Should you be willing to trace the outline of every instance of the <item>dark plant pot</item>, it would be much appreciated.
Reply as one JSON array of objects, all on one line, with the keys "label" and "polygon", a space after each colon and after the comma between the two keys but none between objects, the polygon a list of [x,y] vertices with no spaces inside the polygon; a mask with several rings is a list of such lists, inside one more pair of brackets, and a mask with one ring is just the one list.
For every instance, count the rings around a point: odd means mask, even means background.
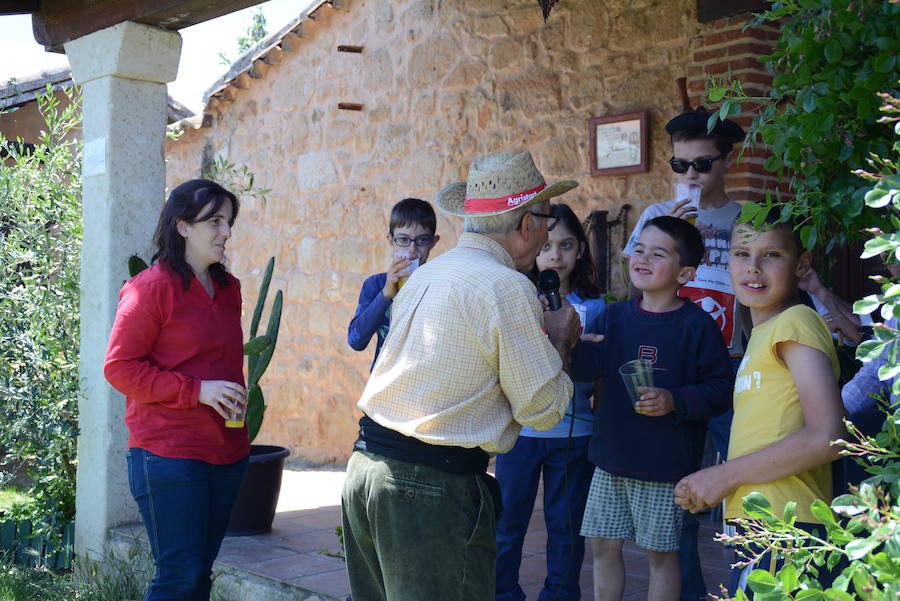
[{"label": "dark plant pot", "polygon": [[245,536],[265,533],[271,530],[279,495],[285,458],[289,456],[290,450],[282,446],[259,445],[251,445],[248,466],[231,513],[226,536]]}]

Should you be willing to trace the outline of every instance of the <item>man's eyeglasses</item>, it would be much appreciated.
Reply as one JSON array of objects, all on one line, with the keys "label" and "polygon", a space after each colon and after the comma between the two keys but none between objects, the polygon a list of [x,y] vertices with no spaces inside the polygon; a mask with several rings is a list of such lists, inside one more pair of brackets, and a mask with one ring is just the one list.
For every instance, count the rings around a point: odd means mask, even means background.
[{"label": "man's eyeglasses", "polygon": [[427,235],[422,235],[412,238],[402,235],[392,236],[393,243],[398,247],[403,248],[409,247],[412,243],[418,248],[423,248],[432,245],[434,240],[434,236],[426,234]]},{"label": "man's eyeglasses", "polygon": [[530,212],[523,213],[516,228],[517,232],[521,227],[521,220],[525,214],[530,214],[537,217],[542,217],[547,219],[547,231],[549,232],[553,230],[558,221],[558,216],[556,215],[539,213],[537,212]]},{"label": "man's eyeglasses", "polygon": [[674,158],[670,159],[669,163],[672,169],[675,173],[682,174],[686,173],[692,165],[697,173],[706,173],[711,170],[713,162],[724,158],[729,153],[723,153],[713,158],[703,158],[690,161]]}]

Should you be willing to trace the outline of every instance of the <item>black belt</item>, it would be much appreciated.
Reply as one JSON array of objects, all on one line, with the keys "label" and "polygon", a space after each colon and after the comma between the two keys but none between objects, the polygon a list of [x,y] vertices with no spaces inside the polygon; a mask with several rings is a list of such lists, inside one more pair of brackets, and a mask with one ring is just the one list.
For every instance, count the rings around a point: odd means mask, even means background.
[{"label": "black belt", "polygon": [[354,450],[364,450],[395,459],[428,466],[446,472],[456,474],[471,474],[480,476],[486,484],[494,505],[497,520],[502,512],[502,503],[499,486],[495,478],[487,473],[489,454],[479,447],[469,448],[455,446],[433,445],[412,437],[407,436],[383,426],[364,415],[359,422],[359,436],[354,445]]}]

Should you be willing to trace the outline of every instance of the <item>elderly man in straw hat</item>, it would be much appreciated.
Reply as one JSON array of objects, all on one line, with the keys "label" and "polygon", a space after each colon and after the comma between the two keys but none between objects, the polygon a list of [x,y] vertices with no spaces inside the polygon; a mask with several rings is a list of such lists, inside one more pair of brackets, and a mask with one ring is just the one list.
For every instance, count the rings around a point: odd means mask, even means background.
[{"label": "elderly man in straw hat", "polygon": [[456,247],[415,271],[395,299],[390,332],[358,405],[364,414],[348,469],[342,500],[344,537],[352,597],[358,601],[491,600],[495,589],[495,513],[499,511],[499,487],[486,472],[489,456],[511,449],[523,424],[544,431],[562,420],[573,386],[563,370],[580,331],[578,317],[568,303],[559,311],[544,313],[532,284],[522,272],[530,269],[556,219],[548,214],[549,199],[575,188],[576,182],[564,181],[547,185],[527,153],[480,156],[469,168],[468,181],[451,184],[440,191],[435,202],[442,211],[465,218],[465,231]]}]

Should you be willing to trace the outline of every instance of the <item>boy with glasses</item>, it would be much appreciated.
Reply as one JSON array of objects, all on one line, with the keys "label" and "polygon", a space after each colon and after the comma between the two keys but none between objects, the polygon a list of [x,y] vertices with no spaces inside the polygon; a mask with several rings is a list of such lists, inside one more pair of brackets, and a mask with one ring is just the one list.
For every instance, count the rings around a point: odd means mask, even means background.
[{"label": "boy with glasses", "polygon": [[[694,222],[704,241],[705,253],[694,278],[679,290],[679,296],[688,298],[711,315],[721,329],[735,370],[744,352],[743,321],[731,284],[728,270],[731,229],[741,210],[740,205],[731,198],[725,188],[725,176],[734,159],[733,145],[744,140],[745,132],[736,122],[717,118],[712,131],[708,130],[709,113],[701,108],[680,114],[668,122],[666,128],[672,139],[673,155],[669,162],[677,182],[693,187],[702,186],[696,207],[688,199],[678,198],[650,205],[641,215],[623,251],[626,260],[631,256],[639,235],[649,220],[667,215]],[[685,519],[679,552],[682,580],[681,601],[695,601],[706,597],[706,589],[697,552],[697,532],[700,524],[689,514]],[[723,460],[726,456],[732,412],[709,420],[709,431]]]},{"label": "boy with glasses", "polygon": [[390,311],[393,299],[413,269],[425,263],[433,247],[439,240],[440,236],[436,235],[436,215],[431,205],[426,201],[415,198],[406,198],[394,205],[391,212],[388,239],[392,249],[389,267],[386,272],[373,275],[366,279],[361,289],[357,309],[348,329],[348,343],[354,350],[363,351],[368,345],[374,333],[378,335],[372,366],[377,358],[389,329]]}]

